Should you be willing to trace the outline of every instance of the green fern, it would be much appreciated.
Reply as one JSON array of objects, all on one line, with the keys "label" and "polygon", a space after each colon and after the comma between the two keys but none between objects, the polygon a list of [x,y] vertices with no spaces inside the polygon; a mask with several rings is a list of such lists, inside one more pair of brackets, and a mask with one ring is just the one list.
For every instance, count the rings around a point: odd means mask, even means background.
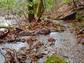
[{"label": "green fern", "polygon": [[50,11],[53,6],[53,4],[54,0],[44,0],[44,4],[45,10],[49,11],[49,9]]},{"label": "green fern", "polygon": [[16,6],[16,0],[0,0],[0,8],[7,10],[11,10],[12,11]]},{"label": "green fern", "polygon": [[[44,11],[48,11],[51,10],[51,9],[53,5],[53,1],[55,0],[32,0],[32,2],[27,3],[31,5],[27,5],[30,6],[32,6],[33,7],[32,12],[33,14],[34,12],[34,17],[37,19],[41,18],[42,14]],[[29,12],[30,13],[31,13],[30,9]]]},{"label": "green fern", "polygon": [[69,4],[71,1],[72,0],[64,0],[64,4]]},{"label": "green fern", "polygon": [[[9,12],[13,12],[12,11],[18,14],[18,13],[21,14],[24,12],[25,12],[25,14],[33,13],[35,17],[36,18],[40,18],[43,12],[46,11],[50,11],[53,6],[53,4],[54,0],[32,0],[32,2],[27,2],[30,0],[26,0],[24,1],[22,0],[18,0],[18,2],[15,0],[0,0],[0,9],[3,9]],[[31,10],[28,9],[29,5],[30,6],[34,8]]]}]

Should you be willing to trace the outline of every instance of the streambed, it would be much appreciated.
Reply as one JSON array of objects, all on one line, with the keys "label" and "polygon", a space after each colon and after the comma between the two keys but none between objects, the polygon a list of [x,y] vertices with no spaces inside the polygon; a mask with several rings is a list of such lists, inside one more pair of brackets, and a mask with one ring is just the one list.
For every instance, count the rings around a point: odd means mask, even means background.
[{"label": "streambed", "polygon": [[[63,32],[52,32],[48,35],[37,35],[36,37],[38,40],[39,41],[43,43],[45,47],[38,50],[41,51],[43,53],[48,54],[46,56],[49,56],[55,53],[56,54],[57,54],[64,58],[66,62],[71,63],[84,63],[84,46],[80,44],[77,43],[77,39],[76,38],[75,33],[71,33],[67,26],[67,24],[66,26],[63,22],[62,25],[63,23],[66,28],[67,29]],[[3,54],[4,54],[4,50],[3,52],[2,48],[6,48],[15,49],[17,51],[21,50],[19,49],[26,47],[24,48],[29,48],[29,46],[27,42],[17,42],[15,43],[8,43],[0,44],[0,49]],[[5,60],[2,54],[0,54],[0,63],[4,63]],[[43,56],[45,57],[39,59],[38,62],[40,63],[44,63],[45,62],[45,58],[47,57]],[[52,45],[51,43],[51,46],[48,40],[50,38],[52,38],[56,40],[52,42],[54,43]],[[59,22],[58,20],[57,22]]]}]

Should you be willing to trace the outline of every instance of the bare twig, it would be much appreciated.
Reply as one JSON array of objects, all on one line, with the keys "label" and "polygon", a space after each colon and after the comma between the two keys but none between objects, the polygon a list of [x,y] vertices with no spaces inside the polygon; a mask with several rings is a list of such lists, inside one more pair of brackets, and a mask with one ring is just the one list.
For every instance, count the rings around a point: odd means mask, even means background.
[{"label": "bare twig", "polygon": [[14,54],[15,63],[20,63],[17,57],[17,54],[15,50],[13,50]]}]

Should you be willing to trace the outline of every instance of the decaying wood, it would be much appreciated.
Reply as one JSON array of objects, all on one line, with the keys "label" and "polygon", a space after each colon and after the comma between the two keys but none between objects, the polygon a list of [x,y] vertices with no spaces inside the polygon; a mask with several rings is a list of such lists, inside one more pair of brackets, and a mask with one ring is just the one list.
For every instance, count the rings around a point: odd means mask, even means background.
[{"label": "decaying wood", "polygon": [[[55,7],[58,6],[57,8],[52,8],[55,10],[53,10],[49,13],[44,13],[44,15],[48,15],[50,17],[48,18],[55,19],[65,19],[65,17],[68,17],[75,13],[76,13],[77,9],[78,10],[82,11],[80,10],[84,9],[84,3],[83,5],[84,0],[80,0],[79,2],[76,2],[76,0],[72,0],[72,2],[68,4],[63,3],[63,2],[58,4],[60,4],[59,7],[57,3],[55,6]],[[68,18],[69,21],[71,18]],[[75,14],[74,16],[76,16]],[[75,19],[76,19],[76,18],[75,17]],[[67,20],[67,19],[66,18],[66,20]]]}]

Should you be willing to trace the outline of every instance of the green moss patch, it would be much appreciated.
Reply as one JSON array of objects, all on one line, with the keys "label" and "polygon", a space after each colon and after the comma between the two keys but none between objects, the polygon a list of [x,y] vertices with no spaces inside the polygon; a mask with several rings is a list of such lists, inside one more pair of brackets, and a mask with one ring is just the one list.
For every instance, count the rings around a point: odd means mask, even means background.
[{"label": "green moss patch", "polygon": [[60,57],[56,55],[51,55],[53,56],[48,57],[45,63],[66,63],[63,58]]}]

